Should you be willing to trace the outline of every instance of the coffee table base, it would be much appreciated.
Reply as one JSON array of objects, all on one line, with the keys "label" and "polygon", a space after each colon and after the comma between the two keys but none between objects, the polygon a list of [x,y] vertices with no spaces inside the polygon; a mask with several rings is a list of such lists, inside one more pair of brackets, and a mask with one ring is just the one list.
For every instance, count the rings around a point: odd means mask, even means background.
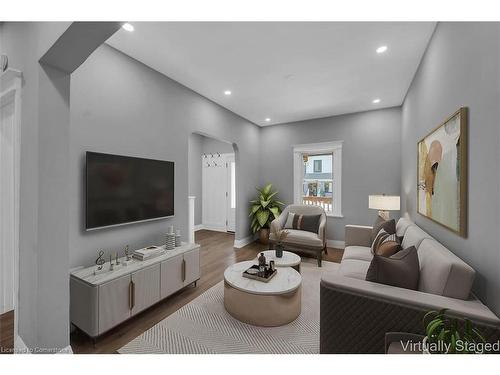
[{"label": "coffee table base", "polygon": [[284,294],[256,294],[245,292],[232,287],[225,282],[224,285],[224,304],[226,311],[236,319],[242,322],[258,326],[271,327],[284,325],[293,321],[300,315],[301,309],[301,286],[292,292]]}]

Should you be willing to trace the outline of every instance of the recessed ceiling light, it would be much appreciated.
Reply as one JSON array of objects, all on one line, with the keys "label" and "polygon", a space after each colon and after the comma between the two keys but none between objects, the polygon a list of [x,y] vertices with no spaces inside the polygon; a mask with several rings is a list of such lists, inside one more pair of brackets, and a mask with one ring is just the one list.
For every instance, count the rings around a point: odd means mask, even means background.
[{"label": "recessed ceiling light", "polygon": [[134,26],[132,24],[128,23],[124,23],[122,26],[123,29],[130,32],[134,31]]},{"label": "recessed ceiling light", "polygon": [[272,120],[270,118],[266,118],[265,120],[266,122],[270,122]]},{"label": "recessed ceiling light", "polygon": [[381,100],[378,98],[376,99],[375,99],[371,102],[375,104],[380,103]]},{"label": "recessed ceiling light", "polygon": [[228,96],[232,94],[233,93],[229,90],[225,90],[224,93],[227,97]]},{"label": "recessed ceiling light", "polygon": [[379,54],[383,53],[387,51],[388,47],[384,45],[385,46],[381,46],[376,49],[376,52]]}]

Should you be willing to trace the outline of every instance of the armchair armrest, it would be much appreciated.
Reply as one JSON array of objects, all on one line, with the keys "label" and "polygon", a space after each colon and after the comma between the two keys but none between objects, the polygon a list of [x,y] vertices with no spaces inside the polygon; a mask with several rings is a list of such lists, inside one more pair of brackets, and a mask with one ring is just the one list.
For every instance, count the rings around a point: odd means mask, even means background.
[{"label": "armchair armrest", "polygon": [[371,247],[371,236],[372,226],[349,225],[345,225],[345,247],[352,246],[360,246]]},{"label": "armchair armrest", "polygon": [[327,219],[325,214],[323,214],[320,219],[320,222],[318,231],[318,235],[319,237],[322,241],[322,243],[326,245],[326,229]]}]

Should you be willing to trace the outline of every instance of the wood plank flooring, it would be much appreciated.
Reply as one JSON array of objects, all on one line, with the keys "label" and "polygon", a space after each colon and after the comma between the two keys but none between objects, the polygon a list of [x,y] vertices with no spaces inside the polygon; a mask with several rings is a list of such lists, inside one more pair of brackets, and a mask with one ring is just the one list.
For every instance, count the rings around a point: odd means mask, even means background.
[{"label": "wood plank flooring", "polygon": [[[201,245],[200,256],[201,278],[198,282],[197,287],[189,286],[163,301],[162,301],[113,329],[97,339],[95,345],[92,339],[87,336],[82,332],[78,331],[71,334],[71,345],[74,353],[115,353],[121,347],[153,326],[222,280],[224,270],[230,265],[241,261],[254,259],[258,253],[267,247],[258,243],[252,243],[240,249],[233,248],[234,240],[233,234],[201,230],[196,232],[196,242]],[[340,262],[343,250],[328,248],[328,254],[323,259],[329,261]],[[307,257],[312,255],[304,254],[299,254]]]},{"label": "wood plank flooring", "polygon": [[0,354],[12,354],[14,346],[14,310],[11,310],[0,315]]}]

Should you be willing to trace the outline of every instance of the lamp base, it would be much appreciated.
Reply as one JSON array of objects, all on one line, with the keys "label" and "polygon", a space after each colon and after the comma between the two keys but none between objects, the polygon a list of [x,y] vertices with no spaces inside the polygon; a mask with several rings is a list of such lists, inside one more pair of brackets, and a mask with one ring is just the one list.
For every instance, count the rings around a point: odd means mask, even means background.
[{"label": "lamp base", "polygon": [[389,211],[383,210],[379,210],[378,213],[379,216],[385,220],[389,220],[390,216],[389,215]]}]

